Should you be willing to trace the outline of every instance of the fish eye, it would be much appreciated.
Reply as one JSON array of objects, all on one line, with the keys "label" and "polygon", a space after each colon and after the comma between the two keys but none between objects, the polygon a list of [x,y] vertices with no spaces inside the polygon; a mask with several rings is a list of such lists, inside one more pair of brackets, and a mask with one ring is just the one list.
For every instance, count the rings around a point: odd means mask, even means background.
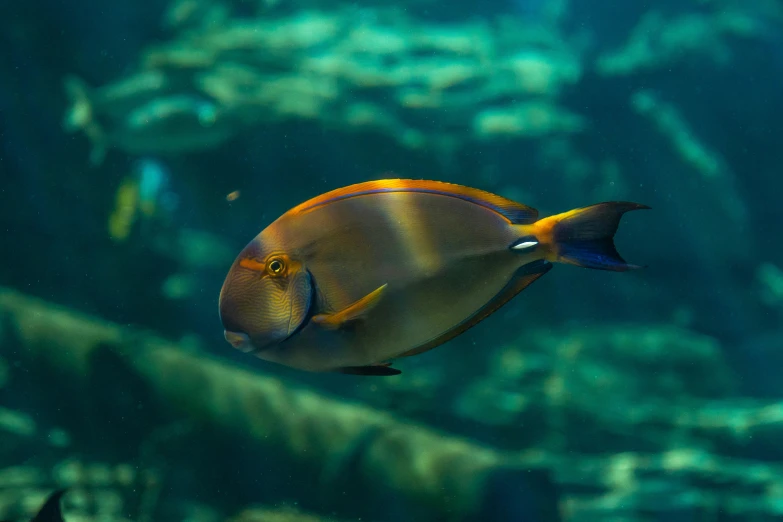
[{"label": "fish eye", "polygon": [[272,275],[279,275],[283,273],[285,269],[285,264],[283,260],[279,258],[274,258],[268,261],[267,268],[268,272]]}]

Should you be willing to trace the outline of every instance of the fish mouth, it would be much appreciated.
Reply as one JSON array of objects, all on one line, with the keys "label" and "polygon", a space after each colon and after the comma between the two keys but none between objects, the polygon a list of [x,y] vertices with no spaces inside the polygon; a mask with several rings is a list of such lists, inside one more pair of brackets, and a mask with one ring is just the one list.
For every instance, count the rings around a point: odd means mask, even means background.
[{"label": "fish mouth", "polygon": [[246,333],[224,330],[224,337],[228,343],[232,345],[235,348],[245,353],[253,352],[255,350],[248,335]]},{"label": "fish mouth", "polygon": [[272,342],[257,338],[252,338],[247,334],[242,332],[229,330],[224,330],[224,339],[236,349],[244,353],[256,355],[260,354],[278,344],[277,342]]}]

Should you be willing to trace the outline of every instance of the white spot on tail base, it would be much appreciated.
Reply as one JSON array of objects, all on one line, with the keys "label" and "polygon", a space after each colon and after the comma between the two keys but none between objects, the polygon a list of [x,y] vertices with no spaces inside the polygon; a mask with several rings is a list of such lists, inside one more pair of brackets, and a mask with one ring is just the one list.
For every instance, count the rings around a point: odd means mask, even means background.
[{"label": "white spot on tail base", "polygon": [[536,247],[539,243],[536,241],[528,241],[521,243],[513,247],[513,250],[524,250]]}]

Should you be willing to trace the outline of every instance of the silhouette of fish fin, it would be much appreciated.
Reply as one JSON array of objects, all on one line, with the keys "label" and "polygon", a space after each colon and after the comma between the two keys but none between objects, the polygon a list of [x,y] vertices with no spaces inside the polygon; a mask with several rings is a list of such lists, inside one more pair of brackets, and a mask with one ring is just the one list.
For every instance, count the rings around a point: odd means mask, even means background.
[{"label": "silhouette of fish fin", "polygon": [[46,500],[31,522],[64,522],[62,515],[60,502],[62,497],[67,491],[67,489],[61,489],[52,493]]},{"label": "silhouette of fish fin", "polygon": [[344,367],[336,371],[346,374],[374,376],[387,376],[398,375],[402,373],[401,371],[390,366],[391,363],[384,363],[375,365]]},{"label": "silhouette of fish fin", "polygon": [[445,333],[418,347],[395,357],[396,358],[408,357],[428,351],[458,336],[479,323],[497,310],[547,272],[552,268],[552,264],[542,259],[527,264],[520,268],[517,272],[501,291],[490,301],[472,316]]},{"label": "silhouette of fish fin", "polygon": [[315,315],[312,319],[313,322],[327,329],[338,329],[346,324],[361,318],[365,314],[371,310],[380,300],[388,284],[382,286],[341,310],[333,313]]},{"label": "silhouette of fish fin", "polygon": [[615,271],[643,268],[638,265],[627,264],[617,251],[613,239],[622,216],[628,211],[651,208],[645,205],[631,202],[605,202],[545,218],[537,222],[531,228],[535,239],[545,247],[546,259],[588,268]]}]

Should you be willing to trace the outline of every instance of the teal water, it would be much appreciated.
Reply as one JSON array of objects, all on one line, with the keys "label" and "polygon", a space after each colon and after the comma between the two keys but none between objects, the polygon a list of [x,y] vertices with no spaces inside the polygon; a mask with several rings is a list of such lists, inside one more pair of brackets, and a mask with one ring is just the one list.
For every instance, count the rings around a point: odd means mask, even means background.
[{"label": "teal water", "polygon": [[[783,390],[777,370],[783,362],[783,260],[778,240],[783,214],[778,201],[783,67],[783,6],[777,1],[608,2],[511,0],[485,2],[292,0],[123,0],[104,5],[44,1],[0,4],[0,503],[0,519],[30,519],[48,494],[64,486],[63,517],[69,520],[450,521],[763,521],[783,519]],[[357,182],[392,177],[439,180],[480,188],[533,207],[545,216],[603,201],[639,201],[653,210],[624,217],[615,241],[621,255],[644,270],[616,274],[561,265],[474,328],[432,351],[393,362],[402,375],[384,378],[302,372],[243,354],[226,343],[217,309],[220,288],[235,256],[255,235],[291,207],[330,190]]]}]

